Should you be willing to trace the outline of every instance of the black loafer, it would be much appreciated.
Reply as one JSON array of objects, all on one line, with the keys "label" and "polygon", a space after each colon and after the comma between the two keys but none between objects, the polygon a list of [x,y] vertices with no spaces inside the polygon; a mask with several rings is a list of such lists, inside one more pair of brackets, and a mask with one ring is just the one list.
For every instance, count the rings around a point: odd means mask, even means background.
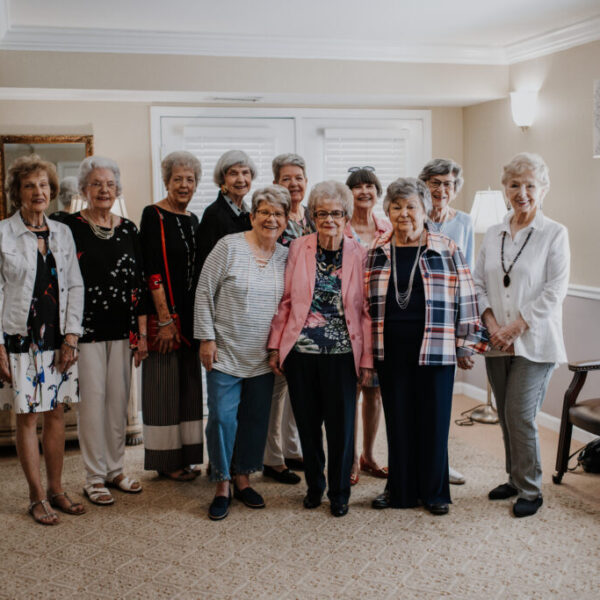
[{"label": "black loafer", "polygon": [[373,500],[371,504],[372,508],[377,509],[385,509],[390,508],[390,501],[388,492],[384,492],[379,495]]},{"label": "black loafer", "polygon": [[491,500],[503,500],[518,495],[518,490],[508,483],[505,483],[498,486],[491,490],[488,494],[488,498]]},{"label": "black loafer", "polygon": [[444,503],[436,503],[434,504],[425,504],[425,508],[433,515],[444,515],[448,514],[449,510],[448,504]]},{"label": "black loafer", "polygon": [[294,473],[288,468],[286,468],[282,471],[278,471],[272,467],[267,465],[263,465],[263,474],[265,477],[269,477],[275,480],[280,483],[287,484],[295,484],[300,483],[301,479],[298,475]]},{"label": "black loafer", "polygon": [[231,491],[229,496],[215,496],[209,507],[208,515],[211,520],[221,520],[227,517],[229,511],[229,507],[231,503]]},{"label": "black loafer", "polygon": [[248,507],[256,509],[260,509],[265,507],[265,502],[261,495],[249,486],[241,490],[234,485],[234,497],[239,500],[240,500]]},{"label": "black loafer", "polygon": [[518,499],[513,506],[513,513],[515,517],[520,518],[534,515],[543,504],[543,500],[542,496],[540,496],[533,500],[529,500],[522,498]]},{"label": "black loafer", "polygon": [[320,506],[322,502],[321,495],[318,496],[307,493],[303,500],[303,504],[304,508],[308,509],[312,509],[316,508]]},{"label": "black loafer", "polygon": [[335,517],[341,517],[347,514],[349,509],[348,504],[340,503],[331,503],[330,510],[331,514]]},{"label": "black loafer", "polygon": [[302,459],[300,459],[286,458],[284,461],[286,466],[290,469],[294,471],[304,471],[304,463]]}]

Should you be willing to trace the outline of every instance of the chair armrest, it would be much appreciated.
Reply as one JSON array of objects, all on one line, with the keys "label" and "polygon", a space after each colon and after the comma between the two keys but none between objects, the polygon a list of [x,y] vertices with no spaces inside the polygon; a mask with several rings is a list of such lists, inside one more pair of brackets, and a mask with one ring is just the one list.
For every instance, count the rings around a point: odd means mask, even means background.
[{"label": "chair armrest", "polygon": [[591,360],[569,363],[568,365],[568,369],[575,372],[585,372],[595,370],[600,370],[600,359],[594,359],[596,360]]}]

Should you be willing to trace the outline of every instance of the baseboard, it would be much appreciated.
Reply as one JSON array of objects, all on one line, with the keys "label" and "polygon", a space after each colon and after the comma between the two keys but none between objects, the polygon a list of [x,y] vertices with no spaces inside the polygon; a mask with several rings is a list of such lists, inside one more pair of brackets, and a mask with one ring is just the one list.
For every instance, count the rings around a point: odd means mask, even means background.
[{"label": "baseboard", "polygon": [[[481,403],[487,402],[487,392],[486,390],[465,382],[456,382],[454,386],[454,394],[461,394],[473,398],[474,401]],[[547,413],[540,411],[537,417],[537,421],[538,425],[558,433],[560,430],[560,419]],[[593,434],[576,427],[573,428],[572,438],[577,441],[585,444],[598,437]]]}]

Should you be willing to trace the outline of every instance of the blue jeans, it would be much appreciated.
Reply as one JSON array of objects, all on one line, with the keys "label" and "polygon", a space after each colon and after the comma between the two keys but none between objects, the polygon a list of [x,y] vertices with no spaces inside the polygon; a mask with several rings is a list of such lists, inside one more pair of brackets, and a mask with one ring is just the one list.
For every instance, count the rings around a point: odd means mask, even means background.
[{"label": "blue jeans", "polygon": [[236,474],[249,474],[262,468],[271,404],[274,377],[271,373],[249,378],[242,378],[229,375],[214,369],[206,374],[208,396],[207,400],[208,410],[208,419],[206,429],[206,439],[211,467],[211,481],[231,480],[230,467],[235,444],[235,457],[233,461],[233,469]]},{"label": "blue jeans", "polygon": [[542,473],[538,432],[535,419],[544,399],[551,375],[554,369],[554,363],[537,363],[520,356],[485,358],[487,374],[496,400],[499,420],[503,435],[505,449],[506,471],[509,476],[509,483],[518,490],[518,497],[533,501],[541,495]]}]

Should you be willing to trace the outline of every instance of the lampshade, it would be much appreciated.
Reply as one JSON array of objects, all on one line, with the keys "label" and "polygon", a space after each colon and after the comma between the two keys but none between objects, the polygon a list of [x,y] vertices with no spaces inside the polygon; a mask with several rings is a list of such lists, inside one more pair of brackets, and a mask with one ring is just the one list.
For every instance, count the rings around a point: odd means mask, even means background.
[{"label": "lampshade", "polygon": [[473,205],[470,213],[476,233],[485,233],[489,227],[501,222],[507,211],[502,191],[487,189],[489,190],[477,191],[475,195]]},{"label": "lampshade", "polygon": [[510,93],[511,101],[512,117],[516,125],[525,128],[531,126],[535,117],[536,111],[538,91],[516,91]]}]

